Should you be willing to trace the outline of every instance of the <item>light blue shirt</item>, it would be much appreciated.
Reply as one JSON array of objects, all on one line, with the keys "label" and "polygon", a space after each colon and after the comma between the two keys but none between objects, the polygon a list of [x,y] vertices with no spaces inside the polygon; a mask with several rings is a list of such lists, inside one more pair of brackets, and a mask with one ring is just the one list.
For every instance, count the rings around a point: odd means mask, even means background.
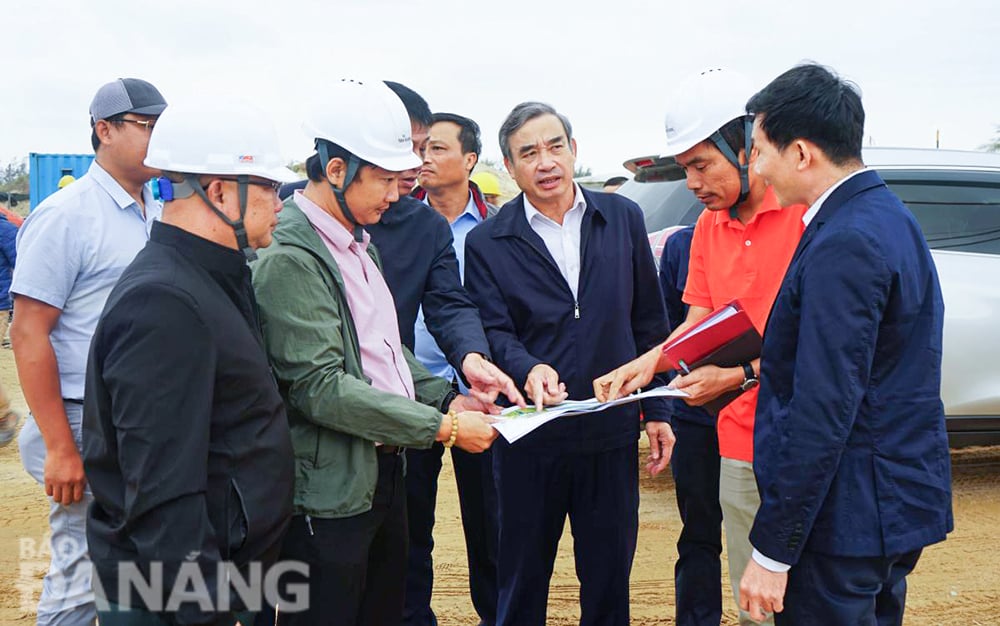
[{"label": "light blue shirt", "polygon": [[[433,374],[449,380],[459,380],[461,392],[466,392],[467,388],[461,384],[461,379],[456,377],[456,372],[450,364],[432,336],[427,329],[421,307],[418,311],[414,329],[415,334],[414,353],[417,359]],[[483,220],[470,192],[469,199],[464,212],[460,215],[450,224],[454,241],[454,247],[458,262],[460,275],[464,281],[465,240],[469,232]],[[424,203],[430,204],[425,196]]]},{"label": "light blue shirt", "polygon": [[50,335],[58,365],[62,398],[82,399],[84,394],[84,378],[91,339],[110,292],[124,270],[147,242],[151,223],[160,216],[161,206],[153,197],[148,185],[143,190],[146,218],[137,202],[94,160],[85,176],[49,197],[34,209],[19,230],[17,241],[18,260],[13,275],[11,293],[36,299],[62,311]]}]

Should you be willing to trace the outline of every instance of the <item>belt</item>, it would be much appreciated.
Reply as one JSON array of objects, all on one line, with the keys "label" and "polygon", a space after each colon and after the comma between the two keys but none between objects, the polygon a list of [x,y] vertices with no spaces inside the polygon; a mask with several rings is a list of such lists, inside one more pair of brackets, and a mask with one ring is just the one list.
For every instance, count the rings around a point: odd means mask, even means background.
[{"label": "belt", "polygon": [[377,453],[382,454],[402,455],[405,450],[405,447],[392,445],[382,445],[376,447]]},{"label": "belt", "polygon": [[78,405],[83,405],[85,400],[81,399],[62,398],[62,401],[65,403],[75,404]]}]

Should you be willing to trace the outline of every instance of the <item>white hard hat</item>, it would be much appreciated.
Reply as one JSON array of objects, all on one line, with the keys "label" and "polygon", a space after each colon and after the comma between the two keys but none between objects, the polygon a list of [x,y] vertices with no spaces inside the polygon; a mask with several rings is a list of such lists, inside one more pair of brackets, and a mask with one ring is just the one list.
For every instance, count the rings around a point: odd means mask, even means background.
[{"label": "white hard hat", "polygon": [[217,100],[207,103],[172,103],[157,120],[151,135],[144,164],[151,168],[182,173],[224,175],[247,175],[283,182],[297,181],[300,177],[284,166],[275,129],[268,116],[248,103],[240,102],[226,103]]},{"label": "white hard hat", "polygon": [[397,172],[419,167],[422,161],[413,153],[410,122],[402,101],[381,81],[367,81],[343,79],[334,82],[324,89],[323,98],[308,106],[302,128],[310,139],[327,141],[336,144],[363,160],[389,171]]},{"label": "white hard hat", "polygon": [[679,84],[668,99],[668,111],[665,117],[667,149],[661,156],[674,156],[684,153],[699,143],[708,139],[718,130],[732,120],[746,116],[745,104],[754,92],[750,82],[740,74],[726,69],[712,68],[690,77]]}]

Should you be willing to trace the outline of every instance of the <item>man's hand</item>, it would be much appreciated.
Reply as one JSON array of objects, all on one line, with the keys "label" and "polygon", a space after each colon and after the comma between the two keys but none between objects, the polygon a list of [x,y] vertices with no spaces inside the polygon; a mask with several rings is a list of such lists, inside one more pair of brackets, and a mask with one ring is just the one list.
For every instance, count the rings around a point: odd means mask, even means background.
[{"label": "man's hand", "polygon": [[83,497],[86,481],[82,459],[74,444],[70,446],[51,449],[47,451],[44,467],[45,492],[56,502],[65,506],[81,501]]},{"label": "man's hand", "polygon": [[650,454],[645,467],[651,476],[656,476],[666,468],[669,463],[676,438],[669,423],[657,421],[647,421],[644,426],[650,444]]},{"label": "man's hand", "polygon": [[478,353],[470,353],[465,356],[462,365],[462,372],[470,387],[470,394],[485,405],[492,405],[499,393],[503,393],[509,400],[522,408],[526,406],[524,399],[511,378],[496,366]]},{"label": "man's hand", "polygon": [[525,391],[532,400],[537,410],[541,410],[543,406],[557,404],[565,400],[568,396],[564,383],[559,382],[559,375],[552,367],[546,364],[538,364],[532,368],[527,377]]},{"label": "man's hand", "polygon": [[745,376],[741,367],[731,368],[723,368],[713,365],[705,365],[696,369],[685,375],[675,377],[669,386],[688,392],[689,396],[683,400],[691,406],[700,406],[713,400],[727,391],[737,389],[744,380]]},{"label": "man's hand", "polygon": [[603,402],[614,400],[628,395],[648,384],[656,373],[662,352],[660,346],[656,346],[648,352],[600,377],[593,381],[594,393],[598,401]]},{"label": "man's hand", "polygon": [[493,418],[483,413],[468,411],[457,414],[459,428],[455,442],[456,446],[468,452],[479,453],[488,449],[500,433],[492,426]]},{"label": "man's hand", "polygon": [[787,586],[788,572],[771,572],[751,558],[744,572],[740,582],[739,599],[740,608],[749,612],[751,619],[760,622],[766,618],[766,613],[779,613],[783,611],[783,600]]},{"label": "man's hand", "polygon": [[452,401],[449,406],[449,410],[458,413],[469,411],[481,412],[486,414],[495,415],[500,413],[501,408],[491,402],[489,403],[484,402],[475,397],[468,395],[459,394]]}]

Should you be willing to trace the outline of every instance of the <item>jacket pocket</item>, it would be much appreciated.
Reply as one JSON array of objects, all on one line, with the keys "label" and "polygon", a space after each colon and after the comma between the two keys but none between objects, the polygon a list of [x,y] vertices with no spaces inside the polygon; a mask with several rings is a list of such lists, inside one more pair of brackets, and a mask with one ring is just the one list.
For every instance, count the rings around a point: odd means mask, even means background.
[{"label": "jacket pocket", "polygon": [[227,544],[228,552],[227,559],[244,546],[249,534],[249,518],[242,493],[235,479],[230,479],[231,485],[228,510],[228,539]]}]

